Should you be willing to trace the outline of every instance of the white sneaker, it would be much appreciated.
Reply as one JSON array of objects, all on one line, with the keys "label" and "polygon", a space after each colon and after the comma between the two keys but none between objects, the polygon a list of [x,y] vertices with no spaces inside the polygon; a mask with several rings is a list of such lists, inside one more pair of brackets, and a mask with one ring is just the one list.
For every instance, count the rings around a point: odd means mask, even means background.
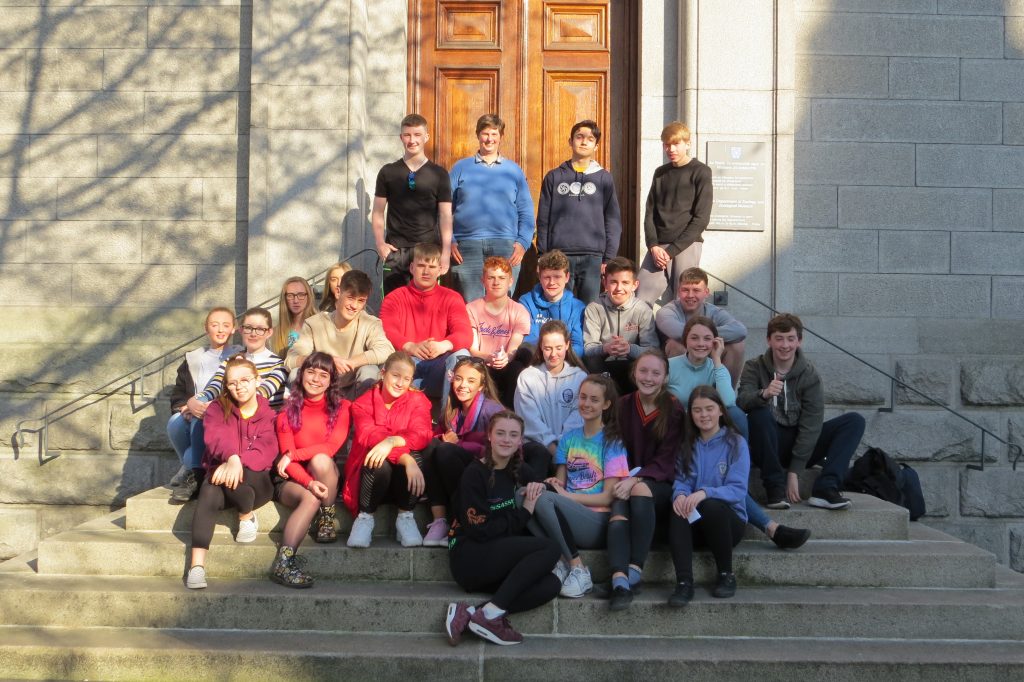
[{"label": "white sneaker", "polygon": [[560,583],[564,583],[570,572],[570,567],[563,559],[559,559],[552,572],[558,579]]},{"label": "white sneaker", "polygon": [[372,535],[375,523],[373,515],[364,512],[362,512],[354,519],[347,542],[347,547],[360,548],[368,548],[371,543]]},{"label": "white sneaker", "polygon": [[396,533],[399,541],[403,547],[415,547],[423,545],[423,538],[419,530],[412,511],[404,511],[398,513],[396,520]]},{"label": "white sneaker", "polygon": [[237,534],[234,540],[239,543],[251,543],[256,539],[258,531],[258,520],[254,512],[249,519],[240,520]]},{"label": "white sneaker", "polygon": [[187,575],[185,584],[188,589],[201,589],[207,587],[206,575],[204,566],[198,565],[190,568],[190,569]]},{"label": "white sneaker", "polygon": [[576,567],[571,569],[569,574],[563,583],[560,593],[561,596],[571,598],[579,598],[590,592],[594,588],[589,570],[584,567]]},{"label": "white sneaker", "polygon": [[169,481],[168,486],[172,488],[180,486],[184,481],[186,474],[191,470],[183,465],[181,465],[179,469]]}]

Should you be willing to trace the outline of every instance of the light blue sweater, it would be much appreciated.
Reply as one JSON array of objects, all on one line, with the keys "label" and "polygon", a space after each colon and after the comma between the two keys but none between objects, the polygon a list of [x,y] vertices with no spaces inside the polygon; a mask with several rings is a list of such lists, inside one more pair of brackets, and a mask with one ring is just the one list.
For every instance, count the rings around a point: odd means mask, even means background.
[{"label": "light blue sweater", "polygon": [[700,385],[711,385],[717,389],[726,407],[733,407],[736,403],[736,396],[728,370],[723,366],[715,368],[712,360],[709,356],[701,365],[695,366],[689,361],[687,355],[683,354],[669,359],[669,373],[668,386],[669,390],[685,408],[693,390]]},{"label": "light blue sweater", "polygon": [[678,465],[672,495],[673,500],[682,495],[688,495],[702,488],[709,499],[718,499],[726,502],[743,522],[747,522],[746,503],[750,465],[749,451],[746,441],[738,434],[723,427],[706,442],[699,438],[695,440],[690,473],[684,474],[680,458]]},{"label": "light blue sweater", "polygon": [[453,197],[453,241],[492,239],[516,240],[525,250],[530,247],[534,234],[534,207],[525,175],[520,167],[513,161],[499,157],[498,161],[489,165],[475,155],[460,160],[451,168],[450,175]]}]

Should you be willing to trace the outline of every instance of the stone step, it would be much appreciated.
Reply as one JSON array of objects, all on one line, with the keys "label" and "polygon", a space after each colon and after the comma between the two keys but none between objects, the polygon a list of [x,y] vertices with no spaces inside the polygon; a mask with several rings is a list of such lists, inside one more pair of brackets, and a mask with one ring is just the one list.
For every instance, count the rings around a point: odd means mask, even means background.
[{"label": "stone step", "polygon": [[[932,530],[933,541],[855,541],[813,540],[798,551],[780,551],[768,542],[743,541],[734,552],[734,567],[741,584],[915,587],[993,587],[995,558],[991,553]],[[42,541],[38,550],[38,570],[41,574],[169,576],[185,574],[187,533],[124,530],[124,511],[120,511]],[[450,581],[446,550],[442,548],[403,548],[390,539],[378,538],[370,549],[349,549],[341,542],[330,545],[304,544],[299,552],[309,558],[309,570],[317,576],[347,580],[387,580]],[[260,534],[252,544],[241,545],[224,535],[215,536],[206,564],[211,578],[263,578],[274,557],[276,535]],[[653,550],[644,575],[649,582],[671,582],[675,577],[667,550]],[[592,550],[581,553],[597,580],[607,580],[608,571],[606,551]],[[697,581],[710,581],[714,564],[707,552],[698,552],[693,563]]]},{"label": "stone step", "polygon": [[0,626],[0,667],[6,676],[25,679],[96,679],[117,680],[328,679],[430,681],[556,679],[560,680],[673,679],[726,680],[818,680],[824,673],[831,682],[882,679],[976,682],[1024,678],[1024,663],[1019,642],[941,640],[921,641],[862,639],[832,641],[819,638],[759,638],[597,637],[529,636],[520,646],[502,647],[486,644],[469,633],[461,646],[451,649],[439,635],[244,631],[101,628],[76,629]]},{"label": "stone step", "polygon": [[[741,584],[734,599],[713,599],[701,585],[692,603],[683,610],[669,608],[665,602],[670,591],[669,585],[647,585],[626,612],[609,613],[607,601],[595,598],[560,599],[514,618],[523,633],[587,636],[770,637],[784,634],[789,637],[940,639],[1024,639],[1024,589],[965,590],[888,588],[749,587]],[[265,580],[213,580],[206,590],[186,590],[179,578],[79,577],[0,575],[0,609],[8,625],[40,626],[55,625],[72,628],[100,627],[310,630],[354,632],[440,633],[446,604],[459,599],[479,604],[487,597],[467,594],[453,583],[345,583],[322,580],[308,590],[291,590]]]},{"label": "stone step", "polygon": [[[797,505],[788,510],[769,510],[769,516],[781,524],[794,527],[811,529],[813,539],[870,539],[907,540],[909,518],[907,510],[871,496],[850,493],[853,508],[836,512],[815,508],[805,504]],[[169,490],[161,487],[153,489],[129,498],[126,505],[126,529],[147,531],[170,530],[186,532],[190,529],[196,503],[169,504]],[[257,510],[261,531],[280,532],[291,510],[273,501]],[[395,507],[385,504],[375,515],[374,535],[394,537]],[[217,532],[233,534],[237,528],[237,513],[226,509],[218,517]],[[346,537],[351,527],[351,515],[339,504],[338,515],[342,537]],[[421,504],[414,510],[421,529],[431,520],[428,508]],[[748,539],[763,539],[763,533],[748,525],[747,534]]]}]

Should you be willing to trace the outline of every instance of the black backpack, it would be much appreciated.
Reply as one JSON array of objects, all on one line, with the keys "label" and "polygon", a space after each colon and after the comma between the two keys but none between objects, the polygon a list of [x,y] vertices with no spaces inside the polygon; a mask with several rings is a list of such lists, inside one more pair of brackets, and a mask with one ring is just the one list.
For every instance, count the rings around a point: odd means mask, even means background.
[{"label": "black backpack", "polygon": [[907,465],[897,462],[880,448],[869,448],[853,465],[845,475],[844,490],[869,494],[884,500],[907,508],[910,512],[910,520],[915,521],[925,514],[925,505],[919,477],[916,471]]}]

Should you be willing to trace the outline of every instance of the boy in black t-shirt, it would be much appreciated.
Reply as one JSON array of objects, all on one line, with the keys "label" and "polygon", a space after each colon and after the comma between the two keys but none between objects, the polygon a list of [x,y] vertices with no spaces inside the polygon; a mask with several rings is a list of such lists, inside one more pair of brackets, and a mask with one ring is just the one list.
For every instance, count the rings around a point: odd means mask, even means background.
[{"label": "boy in black t-shirt", "polygon": [[437,244],[441,247],[441,274],[446,273],[449,266],[452,231],[452,196],[449,175],[445,169],[425,158],[425,145],[429,139],[426,119],[418,114],[410,114],[401,121],[401,137],[404,148],[403,158],[382,167],[377,177],[371,220],[377,251],[385,267],[383,295],[408,283],[411,279],[409,272],[412,247],[421,242]]},{"label": "boy in black t-shirt", "polygon": [[691,132],[685,124],[673,121],[663,129],[661,138],[669,163],[656,169],[647,201],[644,224],[644,235],[648,252],[640,267],[637,296],[652,306],[667,293],[671,296],[682,272],[689,268],[698,266],[703,242],[702,233],[709,223],[712,204],[712,172],[708,166],[689,156]]}]

